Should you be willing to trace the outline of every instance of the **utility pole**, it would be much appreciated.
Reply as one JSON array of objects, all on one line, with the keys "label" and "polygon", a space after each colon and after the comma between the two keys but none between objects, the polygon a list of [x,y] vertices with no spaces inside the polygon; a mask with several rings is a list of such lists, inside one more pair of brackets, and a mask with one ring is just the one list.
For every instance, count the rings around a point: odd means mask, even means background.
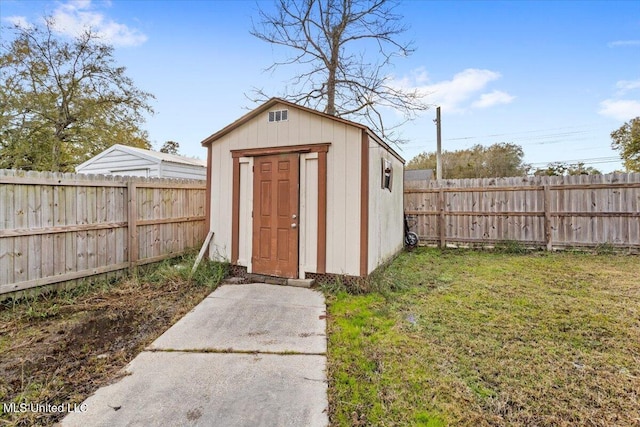
[{"label": "utility pole", "polygon": [[442,164],[441,141],[441,110],[439,106],[436,109],[436,120],[435,120],[437,128],[437,140],[436,163],[436,180],[442,180]]}]

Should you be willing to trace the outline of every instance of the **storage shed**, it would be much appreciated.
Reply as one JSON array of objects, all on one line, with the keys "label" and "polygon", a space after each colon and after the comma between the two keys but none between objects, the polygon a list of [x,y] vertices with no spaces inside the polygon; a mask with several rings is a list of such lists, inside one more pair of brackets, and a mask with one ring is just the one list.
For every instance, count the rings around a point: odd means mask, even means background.
[{"label": "storage shed", "polygon": [[151,177],[185,179],[197,179],[204,180],[206,176],[206,161],[127,146],[116,144],[76,167],[76,172],[86,174],[100,174],[145,177]]},{"label": "storage shed", "polygon": [[296,279],[316,279],[323,281],[336,275],[358,278],[366,277],[403,248],[403,159],[366,126],[326,114],[279,99],[273,98],[201,142],[208,150],[208,220],[214,236],[209,251],[211,259],[225,259],[230,261],[236,274],[250,273]]}]

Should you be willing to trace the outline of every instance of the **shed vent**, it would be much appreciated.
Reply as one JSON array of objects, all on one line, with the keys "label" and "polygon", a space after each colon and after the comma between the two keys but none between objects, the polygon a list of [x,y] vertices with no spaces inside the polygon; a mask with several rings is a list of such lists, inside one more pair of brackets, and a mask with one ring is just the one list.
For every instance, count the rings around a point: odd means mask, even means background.
[{"label": "shed vent", "polygon": [[268,121],[271,122],[275,122],[284,121],[288,120],[288,110],[277,110],[275,111],[270,111],[268,114]]}]

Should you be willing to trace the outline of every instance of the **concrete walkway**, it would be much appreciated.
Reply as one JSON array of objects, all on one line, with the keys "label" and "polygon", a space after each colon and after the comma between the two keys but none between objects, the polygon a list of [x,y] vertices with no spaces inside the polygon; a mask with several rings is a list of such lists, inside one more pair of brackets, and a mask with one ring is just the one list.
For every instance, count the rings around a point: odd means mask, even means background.
[{"label": "concrete walkway", "polygon": [[307,289],[261,284],[223,285],[161,336],[127,366],[126,371],[131,374],[113,384],[102,388],[84,402],[87,411],[69,414],[62,422],[62,426],[135,426],[140,425],[213,426],[328,426],[327,408],[325,300],[321,293]]}]

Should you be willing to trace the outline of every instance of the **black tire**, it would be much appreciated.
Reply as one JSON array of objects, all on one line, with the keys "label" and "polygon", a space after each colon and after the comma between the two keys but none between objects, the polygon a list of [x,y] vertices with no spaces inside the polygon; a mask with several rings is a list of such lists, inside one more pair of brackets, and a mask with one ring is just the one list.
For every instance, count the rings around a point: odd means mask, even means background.
[{"label": "black tire", "polygon": [[417,234],[414,232],[407,232],[405,235],[405,245],[408,247],[413,248],[417,246],[419,242],[419,238]]}]

